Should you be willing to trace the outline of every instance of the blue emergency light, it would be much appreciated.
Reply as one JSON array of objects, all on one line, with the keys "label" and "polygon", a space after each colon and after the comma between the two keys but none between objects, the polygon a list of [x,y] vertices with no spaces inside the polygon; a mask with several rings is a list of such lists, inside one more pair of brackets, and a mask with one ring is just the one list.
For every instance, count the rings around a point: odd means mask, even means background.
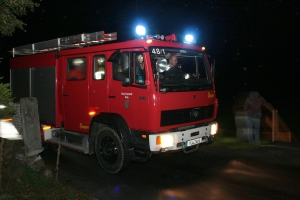
[{"label": "blue emergency light", "polygon": [[137,35],[142,37],[146,35],[146,31],[145,27],[144,27],[140,25],[139,24],[136,28],[136,33]]},{"label": "blue emergency light", "polygon": [[196,42],[193,36],[194,35],[187,34],[185,37],[183,42],[189,44],[195,44]]}]

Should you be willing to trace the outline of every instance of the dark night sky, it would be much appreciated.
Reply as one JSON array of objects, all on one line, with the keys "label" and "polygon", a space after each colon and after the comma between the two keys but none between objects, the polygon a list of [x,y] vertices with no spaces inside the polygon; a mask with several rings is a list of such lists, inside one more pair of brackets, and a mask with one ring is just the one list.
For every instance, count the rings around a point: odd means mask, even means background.
[{"label": "dark night sky", "polygon": [[[206,46],[207,53],[216,59],[216,84],[220,105],[230,105],[237,93],[249,89],[248,85],[254,85],[266,99],[280,111],[300,111],[299,107],[300,99],[300,84],[298,76],[300,69],[300,1],[276,0],[245,0],[241,1],[225,0],[183,0],[179,1],[171,0],[141,0],[137,1],[109,0],[105,1],[99,0],[42,0],[39,7],[31,11],[23,19],[26,24],[26,32],[18,30],[10,37],[0,37],[2,61],[1,66],[1,75],[7,75],[9,59],[11,56],[8,52],[14,47],[36,42],[77,34],[104,30],[106,32],[118,32],[118,40],[132,39],[134,27],[138,21],[144,22],[147,26],[150,33],[167,35],[174,32],[179,36],[188,30],[193,31],[196,35],[198,45]],[[298,121],[300,113],[296,113]]]}]

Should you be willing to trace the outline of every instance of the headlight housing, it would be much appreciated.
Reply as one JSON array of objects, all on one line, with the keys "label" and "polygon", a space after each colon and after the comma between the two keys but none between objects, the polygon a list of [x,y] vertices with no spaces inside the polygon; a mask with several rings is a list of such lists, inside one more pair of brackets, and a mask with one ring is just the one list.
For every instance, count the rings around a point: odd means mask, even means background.
[{"label": "headlight housing", "polygon": [[210,134],[213,135],[215,135],[217,133],[218,129],[218,123],[215,123],[211,125],[211,130]]}]

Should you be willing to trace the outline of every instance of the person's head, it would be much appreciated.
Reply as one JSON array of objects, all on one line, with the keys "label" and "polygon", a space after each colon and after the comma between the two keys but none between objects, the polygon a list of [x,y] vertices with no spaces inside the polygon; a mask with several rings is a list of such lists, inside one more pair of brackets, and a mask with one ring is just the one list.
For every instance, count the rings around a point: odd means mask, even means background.
[{"label": "person's head", "polygon": [[140,55],[138,55],[137,60],[139,65],[143,70],[144,68],[144,66],[143,57],[140,53]]},{"label": "person's head", "polygon": [[249,84],[248,86],[249,96],[254,96],[258,94],[259,94],[255,84]]},{"label": "person's head", "polygon": [[97,59],[97,63],[99,67],[102,66],[106,65],[105,64],[105,58],[104,57],[100,57]]},{"label": "person's head", "polygon": [[176,66],[178,61],[176,56],[171,56],[169,60],[169,63],[170,67]]}]

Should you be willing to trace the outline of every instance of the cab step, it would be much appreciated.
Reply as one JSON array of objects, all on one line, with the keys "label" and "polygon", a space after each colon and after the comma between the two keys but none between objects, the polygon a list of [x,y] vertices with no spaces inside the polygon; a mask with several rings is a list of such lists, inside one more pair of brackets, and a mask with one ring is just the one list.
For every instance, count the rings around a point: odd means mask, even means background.
[{"label": "cab step", "polygon": [[[70,149],[75,150],[82,153],[87,154],[89,153],[89,149],[84,147],[83,148],[81,144],[73,143],[71,143],[62,141],[60,142],[62,146]],[[53,144],[59,144],[59,140],[57,139],[49,139],[45,141]]]}]

